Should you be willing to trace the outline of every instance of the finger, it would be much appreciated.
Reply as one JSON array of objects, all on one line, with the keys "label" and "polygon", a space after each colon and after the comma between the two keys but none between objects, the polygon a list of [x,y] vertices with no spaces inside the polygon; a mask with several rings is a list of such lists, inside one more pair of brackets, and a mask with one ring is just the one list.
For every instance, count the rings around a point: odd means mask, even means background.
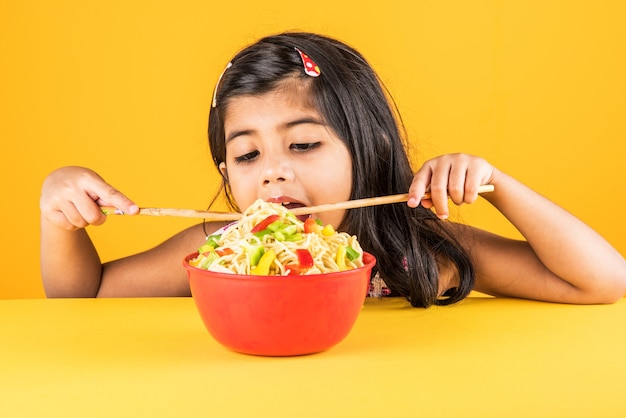
[{"label": "finger", "polygon": [[107,219],[100,207],[94,199],[89,195],[85,195],[84,198],[78,200],[74,202],[74,206],[76,210],[86,222],[90,225],[100,225],[104,223]]},{"label": "finger", "polygon": [[450,173],[450,164],[440,164],[432,174],[430,188],[431,200],[436,212],[437,216],[442,219],[447,219],[449,215],[448,200],[448,184]]},{"label": "finger", "polygon": [[464,203],[466,189],[467,171],[467,165],[461,161],[457,161],[457,163],[452,167],[450,171],[450,175],[448,180],[447,191],[449,197],[456,205],[460,205]]},{"label": "finger", "polygon": [[58,212],[62,214],[73,229],[78,229],[84,228],[90,224],[82,215],[77,207],[71,202],[68,202],[60,207]]},{"label": "finger", "polygon": [[470,170],[467,174],[464,191],[464,203],[470,204],[475,202],[477,200],[479,187],[482,183],[482,177],[479,172]]},{"label": "finger", "polygon": [[72,224],[67,218],[63,212],[59,211],[54,211],[46,214],[44,218],[41,218],[65,230],[70,231],[74,231],[80,228]]},{"label": "finger", "polygon": [[91,197],[100,206],[113,206],[119,209],[126,214],[136,214],[139,210],[138,206],[130,199],[118,190],[104,182],[101,187],[97,187],[91,195]]},{"label": "finger", "polygon": [[72,203],[61,199],[56,195],[48,199],[42,198],[40,202],[40,208],[42,217],[48,220],[52,223],[66,230],[74,230],[83,226],[81,219]]},{"label": "finger", "polygon": [[478,193],[480,185],[490,183],[493,175],[493,168],[485,160],[479,159],[476,164],[469,166],[466,176],[464,203],[473,203],[477,200],[479,193]]},{"label": "finger", "polygon": [[430,185],[430,179],[433,171],[429,165],[423,165],[415,175],[408,192],[409,198],[407,203],[409,207],[416,207],[421,204],[425,207],[429,208],[431,205],[431,200],[423,200],[423,198]]}]

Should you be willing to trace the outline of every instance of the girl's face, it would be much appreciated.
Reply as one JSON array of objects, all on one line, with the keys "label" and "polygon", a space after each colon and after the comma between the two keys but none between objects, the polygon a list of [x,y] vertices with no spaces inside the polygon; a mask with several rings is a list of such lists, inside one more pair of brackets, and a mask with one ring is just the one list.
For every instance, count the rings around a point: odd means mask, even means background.
[{"label": "girl's face", "polygon": [[[288,80],[272,91],[261,95],[240,96],[229,100],[224,121],[226,144],[226,161],[220,164],[220,170],[227,177],[234,199],[243,211],[257,199],[284,204],[288,207],[309,206],[348,200],[351,194],[352,176],[352,159],[346,146],[324,121],[319,113],[308,104],[306,88]],[[330,224],[337,228],[343,218],[345,210],[321,213],[316,216],[325,224]]]}]

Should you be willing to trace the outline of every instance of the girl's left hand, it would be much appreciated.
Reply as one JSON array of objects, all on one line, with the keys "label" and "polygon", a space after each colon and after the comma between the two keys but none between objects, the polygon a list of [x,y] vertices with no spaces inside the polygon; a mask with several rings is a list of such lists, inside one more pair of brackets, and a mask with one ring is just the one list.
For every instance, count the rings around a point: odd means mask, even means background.
[{"label": "girl's left hand", "polygon": [[[494,175],[495,168],[482,158],[466,154],[446,154],[426,161],[414,176],[409,192],[408,206],[417,207],[420,203],[426,208],[434,207],[438,218],[445,219],[449,216],[448,199],[452,200],[455,204],[472,203],[477,199],[479,186],[491,183]],[[426,192],[430,192],[431,196],[428,200],[422,198]]]}]

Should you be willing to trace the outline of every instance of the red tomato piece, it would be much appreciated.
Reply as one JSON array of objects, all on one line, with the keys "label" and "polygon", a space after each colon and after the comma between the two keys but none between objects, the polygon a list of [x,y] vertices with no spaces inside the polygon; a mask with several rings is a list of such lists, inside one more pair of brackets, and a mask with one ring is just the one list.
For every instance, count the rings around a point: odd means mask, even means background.
[{"label": "red tomato piece", "polygon": [[276,214],[271,214],[273,215],[270,215],[262,221],[253,227],[251,231],[253,233],[259,232],[265,229],[272,223],[278,220],[279,220],[280,216]]},{"label": "red tomato piece", "polygon": [[317,223],[315,219],[314,219],[310,217],[305,220],[304,225],[304,232],[307,233],[321,233],[322,229],[322,226]]},{"label": "red tomato piece", "polygon": [[234,250],[233,252],[232,248],[226,247],[227,248],[217,249],[215,251],[220,257],[226,255],[233,254]]},{"label": "red tomato piece", "polygon": [[310,252],[306,249],[298,249],[297,248],[296,253],[298,257],[299,265],[300,269],[308,269],[314,266],[314,261],[312,256]]},{"label": "red tomato piece", "polygon": [[298,275],[302,274],[302,272],[298,265],[293,263],[291,264],[285,265],[285,269],[289,271],[290,272],[286,274],[288,275]]}]

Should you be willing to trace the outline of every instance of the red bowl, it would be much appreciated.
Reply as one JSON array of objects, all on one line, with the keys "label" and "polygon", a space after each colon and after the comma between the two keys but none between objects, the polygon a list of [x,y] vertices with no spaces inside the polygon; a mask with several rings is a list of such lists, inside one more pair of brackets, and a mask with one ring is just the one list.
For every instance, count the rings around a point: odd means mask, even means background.
[{"label": "red bowl", "polygon": [[367,291],[372,268],[376,262],[375,257],[367,253],[363,254],[364,267],[356,269],[333,273],[299,276],[262,276],[242,275],[214,272],[190,266],[188,262],[197,256],[197,252],[186,257],[183,263],[188,272],[192,295],[200,315],[210,334],[220,343],[230,349],[242,353],[267,356],[289,356],[316,353],[336,345],[346,337],[352,328],[362,308]]}]

